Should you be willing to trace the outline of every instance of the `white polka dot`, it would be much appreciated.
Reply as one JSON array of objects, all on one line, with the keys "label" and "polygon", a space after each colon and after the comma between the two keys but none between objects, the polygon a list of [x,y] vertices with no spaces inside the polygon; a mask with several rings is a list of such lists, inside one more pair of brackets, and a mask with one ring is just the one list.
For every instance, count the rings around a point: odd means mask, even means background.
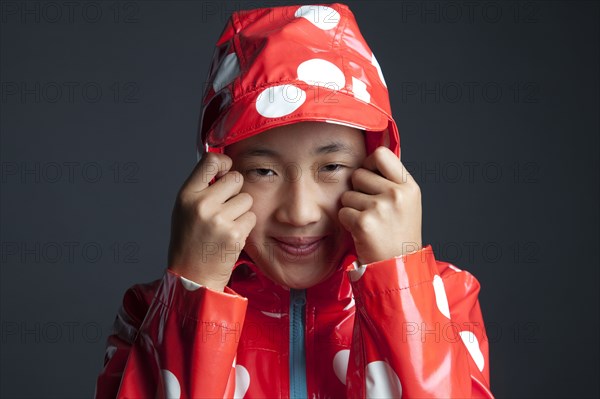
[{"label": "white polka dot", "polygon": [[248,370],[243,366],[239,364],[235,366],[235,389],[234,398],[243,398],[247,391],[250,383],[250,378]]},{"label": "white polka dot", "polygon": [[298,109],[306,100],[306,94],[302,89],[290,84],[275,86],[266,89],[260,93],[256,100],[256,108],[258,113],[265,117],[274,118],[287,115]]},{"label": "white polka dot", "polygon": [[354,77],[352,77],[352,83],[354,96],[359,99],[367,103],[370,103],[370,94],[367,90],[366,84],[360,80]]},{"label": "white polka dot", "polygon": [[466,330],[459,333],[463,342],[474,361],[480,371],[483,371],[485,361],[483,355],[479,346],[478,339],[471,331]]},{"label": "white polka dot", "polygon": [[366,368],[366,398],[400,398],[402,395],[402,387],[398,376],[388,363],[384,361],[376,361],[368,364]]},{"label": "white polka dot", "polygon": [[380,79],[385,87],[387,88],[387,84],[386,83],[380,66],[373,52],[371,62],[376,68]]},{"label": "white polka dot", "polygon": [[332,90],[339,90],[345,88],[345,78],[341,69],[333,63],[323,59],[315,58],[302,62],[297,69],[298,79],[303,81],[311,85],[326,87]]},{"label": "white polka dot", "polygon": [[161,372],[164,384],[165,393],[165,397],[169,399],[179,399],[181,395],[181,390],[179,382],[177,378],[173,373],[166,369],[162,369]]},{"label": "white polka dot", "polygon": [[297,9],[294,15],[297,18],[302,17],[309,21],[318,28],[322,30],[328,30],[336,27],[340,20],[340,14],[334,9],[326,6],[306,5]]},{"label": "white polka dot", "polygon": [[235,53],[229,53],[223,60],[219,67],[213,80],[213,88],[215,92],[217,92],[230,83],[239,75],[240,71],[239,62],[237,57]]},{"label": "white polka dot", "polygon": [[269,317],[275,318],[279,318],[279,319],[284,315],[281,313],[270,312],[262,311],[260,312]]},{"label": "white polka dot", "polygon": [[436,301],[437,306],[441,313],[449,319],[450,319],[450,314],[448,302],[447,297],[442,279],[439,275],[435,275],[433,281],[433,285]]},{"label": "white polka dot", "polygon": [[362,266],[354,270],[351,270],[349,273],[350,280],[354,282],[358,281],[364,274],[366,272],[367,266]]},{"label": "white polka dot", "polygon": [[334,373],[343,384],[346,385],[346,377],[348,365],[350,350],[344,349],[337,352],[333,359],[333,363]]},{"label": "white polka dot", "polygon": [[195,282],[185,278],[182,276],[180,276],[180,278],[181,282],[185,289],[186,289],[189,291],[194,291],[202,287],[201,285]]}]

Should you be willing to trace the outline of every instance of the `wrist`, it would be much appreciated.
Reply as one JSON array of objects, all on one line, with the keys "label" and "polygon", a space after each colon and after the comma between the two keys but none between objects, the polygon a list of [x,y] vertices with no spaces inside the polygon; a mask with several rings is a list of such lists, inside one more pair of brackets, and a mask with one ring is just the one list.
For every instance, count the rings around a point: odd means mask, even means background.
[{"label": "wrist", "polygon": [[[194,289],[201,287],[205,287],[219,292],[224,292],[224,289],[227,284],[229,280],[229,275],[225,278],[216,278],[212,276],[208,276],[202,273],[192,270],[175,266],[169,266],[168,268],[171,272],[184,279],[187,280],[188,284]],[[194,286],[195,283],[198,287]]]}]

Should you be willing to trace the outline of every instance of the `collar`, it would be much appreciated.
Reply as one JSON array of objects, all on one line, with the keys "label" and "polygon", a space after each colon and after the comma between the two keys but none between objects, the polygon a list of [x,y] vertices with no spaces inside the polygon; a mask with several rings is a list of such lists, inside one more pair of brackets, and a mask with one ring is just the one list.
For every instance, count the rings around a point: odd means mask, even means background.
[{"label": "collar", "polygon": [[[249,299],[249,306],[258,308],[263,311],[274,312],[288,312],[290,292],[289,288],[276,283],[262,273],[246,252],[242,251],[235,265],[229,285],[235,291]],[[352,302],[352,290],[346,271],[358,259],[353,249],[343,255],[342,260],[331,276],[321,283],[306,289],[307,306],[319,308],[324,311],[335,311],[346,308]]]}]

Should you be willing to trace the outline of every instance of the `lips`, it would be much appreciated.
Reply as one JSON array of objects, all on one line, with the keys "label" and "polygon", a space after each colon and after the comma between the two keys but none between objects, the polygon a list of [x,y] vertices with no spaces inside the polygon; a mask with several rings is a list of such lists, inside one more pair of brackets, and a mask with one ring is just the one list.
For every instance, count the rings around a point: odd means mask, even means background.
[{"label": "lips", "polygon": [[317,251],[326,236],[322,236],[284,237],[278,236],[280,237],[273,237],[278,247],[287,254],[296,257],[304,257],[312,254]]}]

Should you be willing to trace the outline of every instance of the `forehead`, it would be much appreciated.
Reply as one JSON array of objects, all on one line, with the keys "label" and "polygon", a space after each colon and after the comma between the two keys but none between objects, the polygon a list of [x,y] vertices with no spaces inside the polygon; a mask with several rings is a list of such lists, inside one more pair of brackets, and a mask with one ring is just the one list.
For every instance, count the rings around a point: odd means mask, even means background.
[{"label": "forehead", "polygon": [[303,122],[282,126],[268,130],[254,136],[230,145],[225,148],[225,153],[231,156],[239,157],[258,156],[268,156],[315,155],[338,152],[345,153],[351,156],[362,157],[365,152],[364,136],[362,131],[352,127],[322,122]]}]

